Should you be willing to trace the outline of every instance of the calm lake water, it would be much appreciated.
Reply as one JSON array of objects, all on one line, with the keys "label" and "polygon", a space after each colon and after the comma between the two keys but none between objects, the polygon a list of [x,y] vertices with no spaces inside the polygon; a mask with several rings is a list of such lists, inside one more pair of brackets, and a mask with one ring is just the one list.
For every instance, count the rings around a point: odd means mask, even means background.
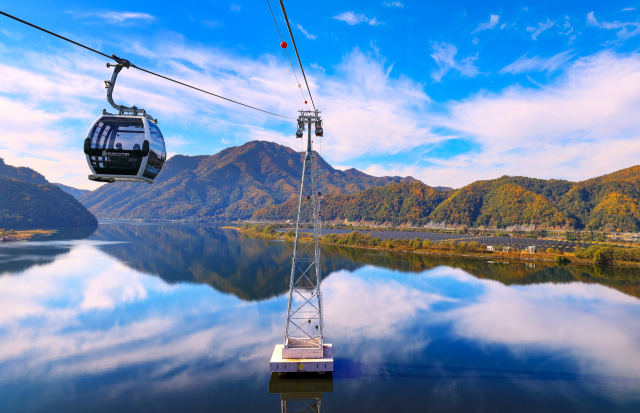
[{"label": "calm lake water", "polygon": [[336,361],[333,377],[272,378],[267,365],[275,344],[282,341],[292,246],[284,242],[253,239],[214,225],[115,223],[102,224],[94,233],[64,232],[24,243],[0,245],[0,411],[5,412],[144,412],[183,411],[196,412],[280,412],[282,405],[301,411],[299,398],[320,401],[323,412],[604,412],[640,412],[640,274],[639,270],[493,262],[448,258],[434,258],[328,247],[323,249],[324,271],[323,289],[326,341],[334,345]]}]

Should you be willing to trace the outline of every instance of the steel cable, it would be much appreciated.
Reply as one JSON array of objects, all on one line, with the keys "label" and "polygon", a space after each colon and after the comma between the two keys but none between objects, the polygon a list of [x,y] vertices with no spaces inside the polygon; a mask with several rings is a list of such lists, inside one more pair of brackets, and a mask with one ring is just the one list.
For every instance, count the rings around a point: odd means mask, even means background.
[{"label": "steel cable", "polygon": [[[265,113],[276,116],[288,119],[298,119],[288,116],[282,115],[265,110],[227,98],[182,82],[154,72],[142,68],[131,63],[129,63],[130,66],[141,71],[164,79],[201,92],[239,105]],[[0,14],[39,30],[83,48],[120,63],[122,59],[117,58],[114,54],[110,56],[104,53],[62,36],[38,26],[16,17],[4,12],[0,11]]]},{"label": "steel cable", "polygon": [[293,34],[286,12],[283,0],[279,0],[288,29],[294,48],[301,69],[308,91],[314,110],[317,110],[309,87],[303,67],[298,51]]},{"label": "steel cable", "polygon": [[[304,101],[306,101],[306,97],[305,97],[303,92],[301,89],[301,85],[299,81],[291,60],[287,50],[285,49],[284,48],[285,52],[286,53],[292,69],[292,71],[296,80],[296,83],[300,91]],[[271,6],[269,0],[267,0],[271,13],[281,41],[282,42],[284,43],[284,40],[279,29],[279,27]],[[308,104],[307,107],[309,109]]]}]

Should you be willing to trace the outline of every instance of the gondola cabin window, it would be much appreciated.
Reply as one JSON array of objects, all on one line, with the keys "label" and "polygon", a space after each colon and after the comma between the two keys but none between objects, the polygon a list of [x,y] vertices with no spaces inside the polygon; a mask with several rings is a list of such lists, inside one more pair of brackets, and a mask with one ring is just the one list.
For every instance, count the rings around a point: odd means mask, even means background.
[{"label": "gondola cabin window", "polygon": [[154,179],[160,171],[166,159],[166,150],[164,140],[160,129],[153,123],[149,122],[149,131],[150,135],[149,144],[149,154],[146,167],[143,176],[150,179]]}]

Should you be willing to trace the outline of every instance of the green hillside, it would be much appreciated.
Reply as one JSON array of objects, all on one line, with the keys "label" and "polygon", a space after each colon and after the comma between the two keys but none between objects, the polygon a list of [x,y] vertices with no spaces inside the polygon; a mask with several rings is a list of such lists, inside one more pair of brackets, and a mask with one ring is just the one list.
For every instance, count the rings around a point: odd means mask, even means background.
[{"label": "green hillside", "polygon": [[97,227],[97,219],[81,204],[72,196],[53,184],[38,185],[20,181],[15,179],[0,178],[0,228],[9,229],[45,229],[69,227]]},{"label": "green hillside", "polygon": [[[443,192],[419,183],[389,185],[349,195],[326,195],[323,200],[323,220],[328,221],[344,221],[399,225],[403,224],[422,225],[431,221],[461,227],[503,228],[514,225],[534,225],[539,228],[636,231],[640,230],[640,165],[578,183],[561,180],[547,180],[523,177],[504,176],[498,179],[475,182],[457,190]],[[295,216],[296,202],[290,201],[285,203],[260,209],[252,217],[256,220],[277,220],[290,219]]]},{"label": "green hillside", "polygon": [[476,182],[460,189],[436,208],[430,217],[434,221],[471,227],[502,228],[513,225],[533,225],[547,227],[574,227],[574,222],[555,206],[552,200],[515,183],[519,182],[535,189],[539,192],[547,193],[555,197],[559,197],[556,191],[555,195],[542,183],[520,177],[504,177],[494,180]]},{"label": "green hillside", "polygon": [[[333,221],[340,221],[344,220],[398,225],[409,222],[415,225],[423,225],[427,223],[429,215],[433,209],[447,197],[450,193],[437,190],[421,183],[401,183],[368,189],[354,194],[329,194],[323,197],[322,206],[322,216],[324,220]],[[293,198],[282,204],[257,210],[252,218],[258,220],[279,220],[294,219],[297,211],[297,199]]]},{"label": "green hillside", "polygon": [[[153,185],[120,182],[106,185],[82,197],[81,202],[99,218],[180,219],[248,219],[258,209],[283,203],[298,193],[302,171],[302,154],[290,148],[270,142],[252,141],[241,146],[228,148],[213,156],[190,156],[176,155],[168,160],[157,180]],[[345,171],[334,169],[316,153],[316,159],[321,170],[319,178],[323,183],[327,193],[354,193],[370,188],[394,183],[416,181],[411,178],[389,177],[374,177],[353,169]]]}]

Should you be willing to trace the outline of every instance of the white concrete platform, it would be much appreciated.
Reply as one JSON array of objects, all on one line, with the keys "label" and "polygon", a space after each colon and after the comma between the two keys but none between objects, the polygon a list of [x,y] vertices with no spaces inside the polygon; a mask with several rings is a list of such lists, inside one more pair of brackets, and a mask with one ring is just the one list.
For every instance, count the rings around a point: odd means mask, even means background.
[{"label": "white concrete platform", "polygon": [[323,348],[288,348],[284,347],[282,350],[282,359],[319,359],[323,358],[324,354]]},{"label": "white concrete platform", "polygon": [[320,358],[310,358],[284,359],[282,355],[284,347],[281,343],[275,346],[270,362],[270,371],[273,373],[278,373],[315,372],[323,373],[333,371],[333,363],[332,344],[325,344],[323,350],[323,356]]}]

